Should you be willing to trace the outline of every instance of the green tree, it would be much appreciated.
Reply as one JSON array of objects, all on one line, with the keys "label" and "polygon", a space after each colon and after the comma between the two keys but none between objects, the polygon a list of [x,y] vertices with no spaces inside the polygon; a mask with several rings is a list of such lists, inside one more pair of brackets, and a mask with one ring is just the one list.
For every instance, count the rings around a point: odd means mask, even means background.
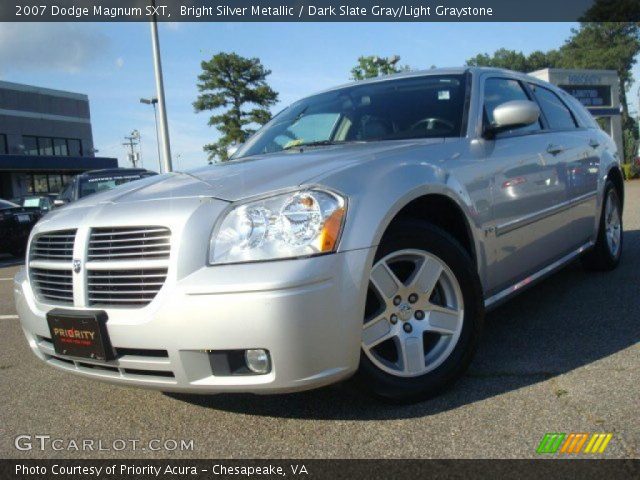
[{"label": "green tree", "polygon": [[524,72],[529,72],[545,68],[550,68],[558,65],[560,55],[557,50],[552,50],[548,52],[536,51],[527,56],[523,53],[518,51],[501,48],[490,55],[486,53],[476,55],[476,56],[467,60],[466,64],[470,66],[481,66],[501,68]]},{"label": "green tree", "polygon": [[637,125],[635,121],[629,114],[627,94],[633,82],[631,71],[636,62],[636,58],[640,51],[640,22],[582,22],[579,29],[572,29],[572,35],[560,49],[561,55],[560,67],[567,68],[603,69],[615,70],[619,78],[619,97],[622,108],[622,119],[625,159],[635,156],[635,147],[638,137]]},{"label": "green tree", "polygon": [[255,130],[252,126],[262,125],[270,120],[271,114],[268,108],[277,102],[278,94],[266,83],[266,77],[272,72],[263,66],[258,58],[245,58],[233,53],[222,52],[215,55],[209,60],[201,62],[202,72],[198,77],[199,81],[197,85],[200,94],[193,105],[196,112],[225,109],[210,117],[208,124],[217,128],[221,135],[217,142],[203,146],[208,153],[210,162],[217,157],[221,162],[228,159],[227,149],[230,145],[243,143]]},{"label": "green tree", "polygon": [[361,80],[400,72],[409,70],[408,66],[399,67],[397,64],[401,57],[393,55],[392,57],[386,58],[375,56],[362,56],[358,58],[358,63],[351,71],[351,78],[354,80]]}]

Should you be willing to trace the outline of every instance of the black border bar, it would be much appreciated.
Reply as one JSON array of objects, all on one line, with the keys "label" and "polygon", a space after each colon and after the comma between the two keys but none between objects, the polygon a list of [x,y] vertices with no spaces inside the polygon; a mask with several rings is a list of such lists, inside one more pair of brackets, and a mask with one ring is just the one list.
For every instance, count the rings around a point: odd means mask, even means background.
[{"label": "black border bar", "polygon": [[177,22],[193,21],[214,22],[486,22],[551,22],[584,20],[591,21],[640,21],[640,0],[400,0],[155,0],[155,8],[150,0],[3,0],[0,4],[0,22],[123,22],[149,21],[155,15],[158,21]]},{"label": "black border bar", "polygon": [[[188,478],[194,480],[221,478],[241,479],[245,478],[276,479],[280,478],[329,479],[333,480],[350,479],[477,479],[489,479],[510,478],[540,480],[552,478],[577,478],[583,480],[608,480],[638,478],[640,473],[640,460],[546,459],[524,460],[415,460],[409,459],[387,460],[308,460],[302,459],[280,460],[139,460],[0,460],[0,478],[8,480],[17,479],[111,479],[115,480]],[[64,469],[65,475],[54,474]]]}]

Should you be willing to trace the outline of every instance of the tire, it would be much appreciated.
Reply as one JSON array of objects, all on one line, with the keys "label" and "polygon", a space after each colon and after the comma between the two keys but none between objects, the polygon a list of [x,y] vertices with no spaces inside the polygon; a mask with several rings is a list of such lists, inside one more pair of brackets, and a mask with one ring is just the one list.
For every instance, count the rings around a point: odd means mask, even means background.
[{"label": "tire", "polygon": [[13,256],[17,258],[23,258],[25,257],[26,249],[25,247],[17,247],[9,250],[9,253]]},{"label": "tire", "polygon": [[[371,274],[363,327],[360,364],[355,380],[360,387],[379,399],[392,403],[410,403],[427,399],[438,394],[448,387],[465,372],[473,357],[483,327],[484,311],[482,289],[475,266],[468,253],[455,239],[439,228],[425,222],[414,220],[403,220],[395,223],[384,236],[376,254]],[[398,282],[401,287],[393,294]],[[417,299],[412,297],[411,293],[417,293]]]},{"label": "tire", "polygon": [[618,193],[612,182],[608,180],[605,185],[602,209],[600,216],[599,227],[594,247],[584,254],[581,259],[583,265],[587,270],[596,271],[609,271],[615,269],[619,264],[622,252],[623,242],[623,234],[622,207]]}]

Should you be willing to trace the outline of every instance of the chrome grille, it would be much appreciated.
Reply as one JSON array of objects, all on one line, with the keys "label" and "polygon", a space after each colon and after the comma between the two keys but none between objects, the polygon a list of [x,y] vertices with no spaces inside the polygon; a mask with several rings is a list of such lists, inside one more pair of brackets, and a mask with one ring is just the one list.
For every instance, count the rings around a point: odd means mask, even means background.
[{"label": "chrome grille", "polygon": [[171,233],[169,229],[162,227],[133,227],[98,228],[92,229],[89,242],[88,261],[99,261],[149,259],[168,259],[170,252],[170,239]]},{"label": "chrome grille", "polygon": [[31,280],[37,295],[43,300],[58,304],[73,304],[73,293],[72,270],[57,270],[38,268],[31,268],[30,271]]},{"label": "chrome grille", "polygon": [[63,230],[44,233],[36,236],[31,245],[30,258],[36,260],[71,261],[73,256],[73,250],[76,230]]},{"label": "chrome grille", "polygon": [[141,307],[149,304],[155,297],[166,280],[167,268],[149,268],[147,269],[123,270],[88,270],[87,277],[88,305],[98,307]]}]

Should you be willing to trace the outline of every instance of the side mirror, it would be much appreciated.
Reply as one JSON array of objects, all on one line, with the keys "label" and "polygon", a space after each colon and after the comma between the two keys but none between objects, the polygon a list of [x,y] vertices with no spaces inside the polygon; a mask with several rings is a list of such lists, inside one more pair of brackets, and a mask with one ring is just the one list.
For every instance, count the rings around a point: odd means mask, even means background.
[{"label": "side mirror", "polygon": [[531,101],[525,100],[515,100],[506,102],[496,107],[493,112],[494,122],[485,128],[484,135],[489,138],[493,138],[498,133],[505,131],[530,125],[538,121],[540,114],[540,110],[537,104]]},{"label": "side mirror", "polygon": [[53,202],[53,206],[55,207],[59,207],[64,206],[67,202],[66,200],[60,199],[55,199]]}]

